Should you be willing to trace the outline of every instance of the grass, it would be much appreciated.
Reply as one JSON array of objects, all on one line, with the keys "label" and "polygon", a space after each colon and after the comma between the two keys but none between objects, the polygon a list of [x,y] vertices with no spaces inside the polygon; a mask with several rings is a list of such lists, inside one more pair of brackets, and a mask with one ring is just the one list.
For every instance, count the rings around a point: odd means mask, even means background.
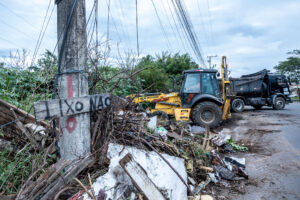
[{"label": "grass", "polygon": [[300,101],[298,97],[292,97],[292,100],[295,101]]},{"label": "grass", "polygon": [[[31,174],[34,171],[42,164],[44,156],[44,152],[33,152],[30,145],[24,145],[26,146],[18,150],[17,147],[18,145],[13,142],[7,146],[0,153],[0,194],[9,195],[13,194],[17,194],[23,184]],[[52,158],[47,158],[48,163],[47,167],[54,162]],[[41,173],[39,171],[38,175]]]}]

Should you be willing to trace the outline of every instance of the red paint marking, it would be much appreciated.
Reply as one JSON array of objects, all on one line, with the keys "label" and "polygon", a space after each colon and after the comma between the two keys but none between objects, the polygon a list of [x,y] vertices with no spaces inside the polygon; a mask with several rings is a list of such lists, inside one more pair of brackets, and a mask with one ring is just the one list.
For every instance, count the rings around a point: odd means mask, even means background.
[{"label": "red paint marking", "polygon": [[72,76],[70,74],[68,77],[68,98],[72,98],[73,96],[72,80]]},{"label": "red paint marking", "polygon": [[77,122],[76,118],[72,117],[71,117],[67,119],[66,122],[66,129],[67,129],[69,133],[71,133],[75,130]]},{"label": "red paint marking", "polygon": [[[66,122],[66,129],[67,129],[69,133],[71,133],[75,130],[77,122],[76,118],[74,117],[69,117]],[[68,98],[72,98],[73,96],[72,78],[72,76],[70,75],[68,75],[68,81],[67,79],[68,85]]]}]

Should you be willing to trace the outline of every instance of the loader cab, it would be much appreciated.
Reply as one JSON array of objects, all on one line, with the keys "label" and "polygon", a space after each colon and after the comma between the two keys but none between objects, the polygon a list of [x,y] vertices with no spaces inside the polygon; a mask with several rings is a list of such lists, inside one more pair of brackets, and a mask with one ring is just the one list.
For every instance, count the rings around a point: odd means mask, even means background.
[{"label": "loader cab", "polygon": [[185,70],[183,73],[183,77],[182,86],[180,92],[180,96],[183,108],[191,108],[197,103],[200,101],[204,100],[208,100],[216,102],[218,102],[221,106],[222,102],[221,95],[217,79],[217,70],[213,69],[194,69],[192,70]]}]

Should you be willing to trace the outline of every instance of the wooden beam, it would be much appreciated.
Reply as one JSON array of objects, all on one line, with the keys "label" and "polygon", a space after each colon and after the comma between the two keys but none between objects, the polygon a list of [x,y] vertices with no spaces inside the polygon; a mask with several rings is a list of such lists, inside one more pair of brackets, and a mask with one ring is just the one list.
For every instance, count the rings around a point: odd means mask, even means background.
[{"label": "wooden beam", "polygon": [[[11,108],[12,108],[18,117],[22,117],[26,116],[25,118],[21,120],[24,124],[31,123],[35,123],[35,118],[34,116],[19,108],[1,99],[0,100],[0,110],[3,115],[3,122],[5,122],[6,123],[11,121],[14,120],[14,117],[12,113],[11,112]],[[42,120],[39,124],[45,127],[47,126],[47,123],[43,121]],[[1,123],[0,125],[2,125]]]},{"label": "wooden beam", "polygon": [[41,198],[38,199],[43,200],[50,200],[54,199],[54,196],[63,188],[67,185],[82,171],[88,166],[91,165],[95,161],[91,153],[89,153],[82,159],[76,161],[70,164],[71,165],[67,167],[67,171],[56,179],[53,183],[47,185],[49,186],[44,190]]},{"label": "wooden beam", "polygon": [[96,94],[98,95],[93,95],[82,97],[77,97],[62,99],[57,99],[46,101],[42,101],[34,103],[34,108],[36,120],[40,120],[49,119],[56,117],[68,116],[80,113],[84,113],[94,111],[105,108],[110,106],[111,102],[111,100],[109,94]]},{"label": "wooden beam", "polygon": [[141,165],[135,161],[130,153],[128,153],[124,158],[119,161],[119,162],[121,166],[129,176],[131,180],[138,190],[144,194],[147,198],[149,200],[165,200],[165,198],[161,193],[156,186],[152,181],[147,175],[145,170],[143,169]]}]

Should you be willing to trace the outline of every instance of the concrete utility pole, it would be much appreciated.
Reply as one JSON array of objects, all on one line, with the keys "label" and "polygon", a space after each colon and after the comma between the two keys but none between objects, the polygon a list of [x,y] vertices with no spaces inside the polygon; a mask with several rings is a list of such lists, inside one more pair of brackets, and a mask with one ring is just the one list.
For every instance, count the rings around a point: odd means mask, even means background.
[{"label": "concrete utility pole", "polygon": [[208,57],[208,61],[206,61],[210,64],[209,65],[210,70],[212,68],[211,63],[212,58],[217,57],[217,55],[212,55],[214,56],[210,55],[212,56],[206,56]]},{"label": "concrete utility pole", "polygon": [[[58,80],[59,88],[59,98],[61,99],[85,96],[89,95],[88,90],[88,85],[86,69],[87,65],[87,50],[85,4],[85,0],[78,0],[68,30],[65,44],[62,48],[62,40],[69,15],[75,0],[63,0],[58,2],[57,9],[58,39],[60,39],[58,46],[58,51],[61,51],[61,68],[60,72],[61,74]],[[64,116],[59,119],[59,123],[60,135],[58,144],[60,148],[61,159],[74,160],[85,155],[86,153],[90,152],[90,117],[89,113],[83,113],[70,116]],[[80,109],[81,104],[71,105],[75,109]]]}]

